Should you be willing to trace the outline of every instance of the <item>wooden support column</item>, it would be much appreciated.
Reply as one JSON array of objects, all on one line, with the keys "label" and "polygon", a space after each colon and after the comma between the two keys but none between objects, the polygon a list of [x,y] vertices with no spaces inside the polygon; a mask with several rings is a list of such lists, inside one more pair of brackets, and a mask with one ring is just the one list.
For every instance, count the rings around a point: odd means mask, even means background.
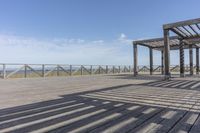
[{"label": "wooden support column", "polygon": [[162,49],[161,54],[161,74],[164,75],[164,51]]},{"label": "wooden support column", "polygon": [[150,75],[154,74],[153,73],[153,49],[151,48],[149,48],[149,52],[150,60]]},{"label": "wooden support column", "polygon": [[199,74],[199,48],[196,48],[196,74]]},{"label": "wooden support column", "polygon": [[180,55],[180,77],[184,77],[185,76],[185,72],[184,61],[184,43],[183,42],[180,42],[179,46],[180,45],[179,49]]},{"label": "wooden support column", "polygon": [[138,55],[137,44],[133,44],[134,56],[134,76],[137,76],[138,74],[137,65],[138,67]]},{"label": "wooden support column", "polygon": [[189,58],[190,64],[189,62],[190,66],[190,75],[193,75],[193,52],[192,45],[189,45]]},{"label": "wooden support column", "polygon": [[42,68],[42,77],[45,77],[45,65],[43,63]]},{"label": "wooden support column", "polygon": [[170,51],[169,36],[169,30],[164,29],[164,48],[165,62],[165,67],[164,65],[165,71],[165,78],[168,79],[171,77],[170,72]]}]

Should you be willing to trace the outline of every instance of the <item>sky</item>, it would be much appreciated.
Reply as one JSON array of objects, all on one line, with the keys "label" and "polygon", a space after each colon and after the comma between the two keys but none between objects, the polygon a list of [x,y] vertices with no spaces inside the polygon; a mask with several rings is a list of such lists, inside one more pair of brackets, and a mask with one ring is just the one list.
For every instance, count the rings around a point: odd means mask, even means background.
[{"label": "sky", "polygon": [[[162,29],[162,25],[168,23],[190,19],[199,18],[200,7],[199,9],[200,1],[198,0],[169,0],[87,0],[0,0],[0,63],[39,63],[43,64],[47,63],[54,64],[79,64],[122,65],[129,65],[133,64],[133,52],[132,41],[134,40],[151,38],[163,36]],[[139,47],[139,65],[149,65],[149,50],[143,47]],[[179,59],[178,51],[171,51],[171,64],[175,65],[179,63],[178,59]],[[154,50],[154,65],[160,65],[160,52]],[[186,65],[188,61],[188,50],[185,51],[186,61]]]}]

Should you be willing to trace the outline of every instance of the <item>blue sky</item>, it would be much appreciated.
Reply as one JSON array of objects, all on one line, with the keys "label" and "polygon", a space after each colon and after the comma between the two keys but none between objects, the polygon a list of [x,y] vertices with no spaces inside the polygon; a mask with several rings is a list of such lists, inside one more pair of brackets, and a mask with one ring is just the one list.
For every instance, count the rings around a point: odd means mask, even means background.
[{"label": "blue sky", "polygon": [[[200,8],[199,10],[200,0],[194,0],[168,0],[166,1],[160,0],[92,0],[0,0],[0,45],[1,49],[0,56],[0,62],[13,63],[51,63],[74,64],[132,64],[132,48],[131,41],[137,39],[156,37],[162,37],[162,24],[195,18],[199,18]],[[139,49],[140,65],[144,65],[149,64],[148,49],[141,47]],[[171,64],[178,64],[178,53],[173,50],[172,55]],[[160,53],[155,51],[154,54],[154,64],[160,64]],[[188,51],[185,51],[187,56]],[[188,59],[186,57],[186,64]]]}]

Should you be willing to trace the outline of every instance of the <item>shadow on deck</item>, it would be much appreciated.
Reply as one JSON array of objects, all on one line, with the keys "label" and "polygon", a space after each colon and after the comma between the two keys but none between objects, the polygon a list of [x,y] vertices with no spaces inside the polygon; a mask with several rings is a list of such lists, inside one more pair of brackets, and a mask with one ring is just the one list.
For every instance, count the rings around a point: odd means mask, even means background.
[{"label": "shadow on deck", "polygon": [[[156,86],[157,87],[159,83],[164,85],[165,82],[158,81],[146,84],[137,85],[129,84],[121,86],[117,86],[98,90],[61,96],[60,99],[36,103],[27,105],[4,109],[0,110],[0,132],[13,132],[17,133],[28,132],[69,132],[105,132],[109,133],[114,132],[141,132],[176,132],[181,131],[188,132],[190,131],[195,132],[199,132],[200,120],[199,114],[200,104],[199,102],[200,98],[200,93],[195,91],[188,93],[191,90],[181,89],[175,89],[169,90],[161,88],[150,88]],[[170,84],[174,83],[169,81]]]}]

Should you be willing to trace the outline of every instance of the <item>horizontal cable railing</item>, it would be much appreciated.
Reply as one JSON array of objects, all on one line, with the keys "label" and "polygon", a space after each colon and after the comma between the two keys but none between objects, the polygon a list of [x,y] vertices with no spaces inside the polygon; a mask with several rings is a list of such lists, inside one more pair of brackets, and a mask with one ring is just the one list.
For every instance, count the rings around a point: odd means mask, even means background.
[{"label": "horizontal cable railing", "polygon": [[133,72],[133,68],[132,66],[124,65],[118,65],[120,66],[112,65],[73,65],[57,64],[59,65],[51,64],[0,64],[0,77],[4,79],[9,78],[22,78],[41,77],[46,77],[63,76],[67,76],[84,75],[111,74],[127,73],[131,73]]}]

